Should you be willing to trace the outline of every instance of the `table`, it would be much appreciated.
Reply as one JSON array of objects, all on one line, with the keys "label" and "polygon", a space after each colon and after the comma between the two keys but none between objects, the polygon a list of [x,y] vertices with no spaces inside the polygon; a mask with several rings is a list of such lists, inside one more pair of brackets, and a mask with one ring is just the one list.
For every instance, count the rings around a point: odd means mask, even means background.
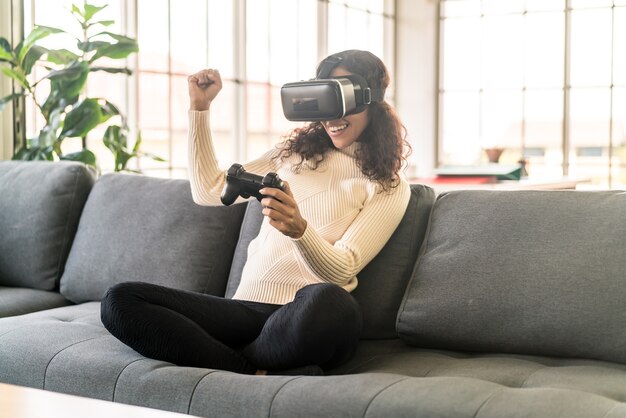
[{"label": "table", "polygon": [[43,390],[0,383],[0,418],[53,418],[57,417],[68,418],[107,418],[114,417],[137,418],[161,418],[190,417],[187,415],[141,407],[69,395]]},{"label": "table", "polygon": [[417,183],[426,185],[432,187],[437,193],[455,190],[575,190],[578,185],[590,182],[590,179],[561,177],[563,178],[543,179],[522,178],[521,180],[506,180],[490,182],[470,181],[460,181],[456,182],[451,177],[444,180],[433,178],[417,178],[409,179],[409,183]]}]

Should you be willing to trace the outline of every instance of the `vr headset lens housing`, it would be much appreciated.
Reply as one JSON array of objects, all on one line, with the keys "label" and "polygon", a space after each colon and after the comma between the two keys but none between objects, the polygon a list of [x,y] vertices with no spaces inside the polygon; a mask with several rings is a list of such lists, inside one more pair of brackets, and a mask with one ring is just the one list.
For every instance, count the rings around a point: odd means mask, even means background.
[{"label": "vr headset lens housing", "polygon": [[281,96],[283,111],[286,118],[291,121],[321,121],[339,119],[348,115],[362,112],[372,101],[382,101],[382,94],[373,95],[364,78],[355,74],[335,78],[319,79],[289,83],[285,84],[281,89]]}]

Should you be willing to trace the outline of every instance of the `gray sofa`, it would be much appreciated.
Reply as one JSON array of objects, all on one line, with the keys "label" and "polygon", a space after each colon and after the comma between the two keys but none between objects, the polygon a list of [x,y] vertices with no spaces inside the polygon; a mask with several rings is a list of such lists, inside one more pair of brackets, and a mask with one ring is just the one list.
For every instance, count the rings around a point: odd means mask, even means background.
[{"label": "gray sofa", "polygon": [[626,417],[626,192],[459,191],[438,195],[423,185],[413,185],[411,200],[403,221],[380,254],[359,275],[359,286],[354,293],[364,312],[364,335],[354,359],[322,376],[251,376],[216,370],[183,367],[143,357],[108,334],[99,320],[99,300],[110,285],[127,280],[139,280],[229,297],[237,286],[248,244],[258,231],[262,217],[257,201],[226,207],[201,207],[192,203],[188,181],[113,174],[98,178],[79,163],[0,162],[0,381],[8,383],[203,416],[342,417]]}]

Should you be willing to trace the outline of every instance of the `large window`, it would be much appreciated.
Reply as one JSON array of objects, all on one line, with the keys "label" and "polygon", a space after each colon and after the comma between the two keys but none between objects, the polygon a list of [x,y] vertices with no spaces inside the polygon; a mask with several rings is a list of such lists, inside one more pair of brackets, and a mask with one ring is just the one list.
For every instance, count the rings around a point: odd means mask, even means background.
[{"label": "large window", "polygon": [[443,0],[441,4],[440,131],[439,145],[440,165],[473,164],[485,161],[484,149],[493,147],[506,148],[502,158],[503,162],[515,162],[525,158],[530,176],[555,177],[566,175],[591,179],[593,183],[605,187],[616,187],[626,183],[626,0]]},{"label": "large window", "polygon": [[[394,0],[386,0],[117,0],[107,2],[106,17],[117,21],[113,29],[137,38],[140,52],[127,64],[136,70],[130,79],[108,75],[93,79],[88,87],[90,95],[104,94],[126,112],[135,131],[140,129],[143,140],[143,150],[166,158],[166,163],[143,158],[137,165],[146,174],[165,177],[186,177],[187,157],[187,114],[188,104],[186,78],[190,74],[206,67],[218,68],[224,81],[224,87],[212,109],[212,129],[215,147],[222,166],[253,158],[277,142],[297,125],[284,120],[280,103],[279,87],[286,82],[313,78],[318,60],[328,54],[349,48],[368,49],[382,58],[393,72]],[[72,0],[26,0],[26,32],[35,24],[70,28],[73,24],[68,16]],[[89,148],[96,150],[102,170],[106,172],[112,166],[108,152],[100,143],[101,133],[94,133],[88,140]],[[33,110],[28,118],[28,135],[33,135],[41,122],[36,120]],[[67,147],[81,147],[77,142]]]}]

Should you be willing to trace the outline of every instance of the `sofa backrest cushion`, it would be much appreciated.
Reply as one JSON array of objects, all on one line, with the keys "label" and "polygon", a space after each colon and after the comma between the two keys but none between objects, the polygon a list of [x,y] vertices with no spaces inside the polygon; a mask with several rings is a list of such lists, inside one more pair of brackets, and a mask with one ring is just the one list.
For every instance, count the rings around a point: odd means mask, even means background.
[{"label": "sofa backrest cushion", "polygon": [[407,343],[423,347],[487,352],[504,352],[565,357],[582,357],[626,363],[626,192],[538,191],[458,191],[440,195],[434,206],[425,242],[398,317],[398,333]]},{"label": "sofa backrest cushion", "polygon": [[73,162],[13,161],[1,161],[0,166],[0,285],[45,290],[53,290],[57,288],[76,230],[84,204],[95,180],[95,174],[83,164]]},{"label": "sofa backrest cushion", "polygon": [[[405,214],[395,232],[381,251],[358,275],[358,286],[352,293],[361,306],[364,321],[363,338],[372,339],[397,338],[395,326],[397,313],[414,266],[418,251],[424,238],[430,211],[435,199],[434,191],[429,187],[415,184],[411,186],[411,197]],[[248,206],[229,279],[226,296],[231,297],[236,291],[247,256],[248,245],[258,234],[263,217],[260,204],[255,200],[251,200]]]},{"label": "sofa backrest cushion", "polygon": [[143,281],[193,291],[223,296],[241,222],[245,211],[245,205],[204,207],[193,203],[188,180],[170,180],[123,174],[110,174],[102,177],[96,182],[86,204],[61,282],[61,293],[72,302],[99,301],[110,286],[125,281]]}]

